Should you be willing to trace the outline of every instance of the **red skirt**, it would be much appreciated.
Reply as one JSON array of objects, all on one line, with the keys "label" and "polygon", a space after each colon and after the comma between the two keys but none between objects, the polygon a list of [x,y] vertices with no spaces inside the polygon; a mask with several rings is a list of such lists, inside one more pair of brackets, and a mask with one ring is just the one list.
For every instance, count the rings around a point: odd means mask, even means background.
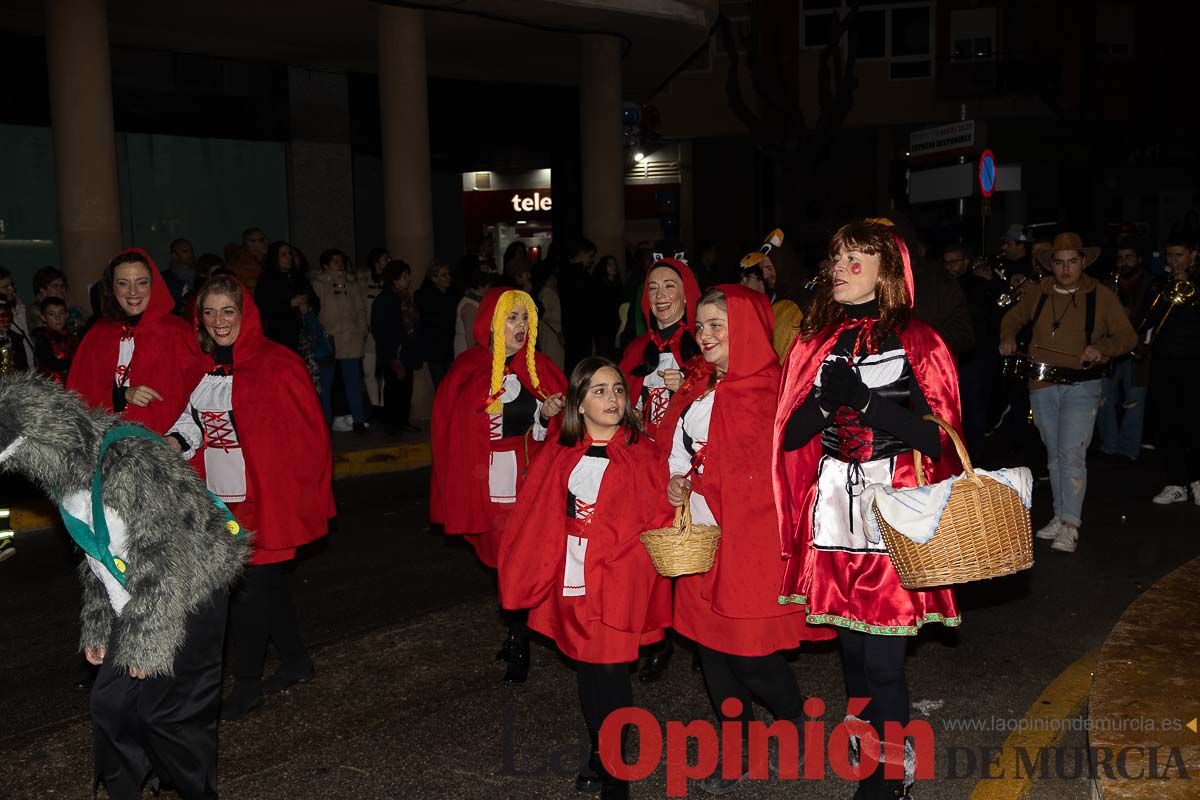
[{"label": "red skirt", "polygon": [[[566,596],[564,590],[566,582],[566,568],[564,564],[564,581],[552,590],[546,600],[529,612],[528,625],[531,629],[552,639],[564,655],[576,661],[595,664],[627,663],[637,660],[639,647],[661,641],[666,633],[662,628],[634,632],[618,630],[591,616],[587,594]],[[576,520],[570,520],[565,535],[583,538],[584,528]]]},{"label": "red skirt", "polygon": [[[846,463],[827,457],[820,461],[816,485],[809,490],[803,518],[811,521],[810,544],[803,559],[789,559],[784,584],[784,600],[807,607],[809,624],[837,626],[877,635],[915,635],[922,625],[935,621],[954,628],[962,622],[951,588],[915,592],[904,588],[883,544],[868,541],[856,496],[846,494]],[[895,459],[866,462],[862,466],[871,481],[890,484]]]},{"label": "red skirt", "polygon": [[474,549],[478,558],[490,569],[497,568],[501,537],[509,514],[515,505],[516,496],[523,481],[527,465],[525,436],[515,436],[489,441],[489,472],[487,477],[490,509],[493,526],[488,532],[461,535]]},{"label": "red skirt", "polygon": [[[720,614],[713,607],[713,583],[719,569],[721,552],[719,547],[713,569],[706,573],[681,577],[675,580],[673,627],[678,633],[712,650],[739,656],[765,656],[781,650],[797,647],[800,641],[812,638],[811,632],[806,634],[805,614],[797,607],[792,614],[787,608],[781,608],[778,615],[767,617],[731,617]],[[747,592],[762,592],[772,576],[764,576],[764,580],[738,589]],[[697,495],[703,496],[702,476],[692,476],[693,498]]]}]

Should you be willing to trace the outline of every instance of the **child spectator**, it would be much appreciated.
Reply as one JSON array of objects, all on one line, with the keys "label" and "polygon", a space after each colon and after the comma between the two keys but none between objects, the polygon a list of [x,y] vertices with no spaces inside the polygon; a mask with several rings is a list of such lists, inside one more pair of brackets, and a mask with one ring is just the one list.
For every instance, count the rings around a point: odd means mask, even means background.
[{"label": "child spectator", "polygon": [[37,370],[59,384],[65,386],[66,377],[79,342],[79,336],[68,329],[69,311],[64,299],[49,295],[40,302],[41,317],[45,324],[33,330],[35,359]]},{"label": "child spectator", "polygon": [[25,345],[25,339],[13,326],[14,317],[12,306],[6,303],[0,303],[0,348],[9,349],[7,359],[11,365],[10,369],[23,371],[29,368]]}]

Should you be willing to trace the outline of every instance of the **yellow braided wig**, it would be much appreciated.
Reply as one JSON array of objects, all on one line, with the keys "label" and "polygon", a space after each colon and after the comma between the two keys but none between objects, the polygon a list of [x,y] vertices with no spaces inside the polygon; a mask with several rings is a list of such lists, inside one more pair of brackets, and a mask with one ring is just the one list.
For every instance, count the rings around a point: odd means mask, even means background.
[{"label": "yellow braided wig", "polygon": [[517,304],[525,306],[529,317],[527,338],[524,346],[527,369],[536,394],[540,394],[540,384],[536,370],[535,353],[538,329],[538,318],[536,305],[528,293],[517,290],[510,290],[503,293],[496,304],[491,323],[493,357],[487,413],[498,414],[502,412],[503,403],[501,398],[506,358],[505,338],[503,334],[505,319]]}]

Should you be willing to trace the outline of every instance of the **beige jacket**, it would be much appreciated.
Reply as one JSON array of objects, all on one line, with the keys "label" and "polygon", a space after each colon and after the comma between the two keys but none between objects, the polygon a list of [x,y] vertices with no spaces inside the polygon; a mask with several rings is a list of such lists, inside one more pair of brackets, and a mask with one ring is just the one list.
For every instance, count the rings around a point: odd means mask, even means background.
[{"label": "beige jacket", "polygon": [[364,356],[369,324],[365,311],[367,307],[367,281],[355,273],[347,271],[335,280],[333,273],[323,270],[311,275],[312,286],[320,302],[320,320],[327,334],[333,338],[336,359],[358,359]]},{"label": "beige jacket", "polygon": [[[1076,369],[1080,368],[1080,355],[1088,343],[1085,340],[1087,295],[1094,292],[1096,299],[1094,326],[1090,343],[1109,359],[1128,353],[1137,345],[1137,336],[1116,294],[1089,276],[1083,275],[1072,302],[1072,294],[1057,291],[1054,277],[1044,278],[1037,286],[1024,292],[1019,302],[1004,315],[1001,324],[1001,340],[1015,337],[1020,330],[1033,319],[1040,297],[1046,295],[1046,300],[1034,326],[1028,355],[1033,360],[1048,364]],[[1031,383],[1033,389],[1046,384]],[[1056,331],[1054,324],[1057,319],[1059,323]]]}]

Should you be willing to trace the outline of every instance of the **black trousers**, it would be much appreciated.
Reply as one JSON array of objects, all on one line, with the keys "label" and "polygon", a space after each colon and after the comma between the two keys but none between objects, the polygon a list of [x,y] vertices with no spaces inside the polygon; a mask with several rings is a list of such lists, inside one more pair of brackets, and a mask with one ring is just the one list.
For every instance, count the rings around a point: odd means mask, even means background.
[{"label": "black trousers", "polygon": [[1183,486],[1200,479],[1200,422],[1195,413],[1195,405],[1200,394],[1200,360],[1172,359],[1155,355],[1152,361],[1150,395],[1156,405],[1155,417],[1159,420],[1159,445],[1163,451],[1168,484]]},{"label": "black trousers", "polygon": [[232,596],[230,621],[231,631],[230,644],[234,659],[234,674],[238,682],[258,683],[262,676],[268,643],[273,641],[282,662],[280,669],[292,674],[303,674],[311,670],[312,664],[305,647],[284,570],[286,563],[247,566]]},{"label": "black trousers", "polygon": [[[752,698],[757,698],[769,708],[776,720],[793,720],[802,717],[804,700],[790,666],[781,652],[759,657],[738,656],[719,652],[697,643],[707,691],[717,716],[721,720],[740,719],[743,723],[742,733],[744,740],[749,734],[745,725],[754,720]],[[721,710],[721,703],[730,696],[741,701],[742,713],[736,717],[726,717]]]},{"label": "black trousers", "polygon": [[839,628],[838,633],[848,697],[865,697],[871,700],[862,717],[876,729],[883,741],[884,723],[890,721],[906,725],[910,719],[909,695],[905,675],[905,659],[908,637],[875,635]]},{"label": "black trousers", "polygon": [[397,378],[394,372],[388,364],[382,366],[384,382],[384,412],[385,426],[390,430],[394,430],[410,424],[414,377],[411,369],[406,369],[404,379]]},{"label": "black trousers", "polygon": [[612,664],[596,664],[576,662],[576,670],[579,696],[586,724],[594,742],[598,735],[603,722],[611,712],[633,705],[632,692],[631,665],[626,663]]},{"label": "black trousers", "polygon": [[131,678],[127,670],[114,668],[113,661],[120,649],[115,640],[100,669],[90,697],[96,776],[114,800],[141,800],[143,786],[152,774],[165,786],[173,787],[185,800],[217,798],[217,729],[220,705],[222,654],[229,594],[222,588],[187,619],[184,643],[174,659],[174,677]]}]

